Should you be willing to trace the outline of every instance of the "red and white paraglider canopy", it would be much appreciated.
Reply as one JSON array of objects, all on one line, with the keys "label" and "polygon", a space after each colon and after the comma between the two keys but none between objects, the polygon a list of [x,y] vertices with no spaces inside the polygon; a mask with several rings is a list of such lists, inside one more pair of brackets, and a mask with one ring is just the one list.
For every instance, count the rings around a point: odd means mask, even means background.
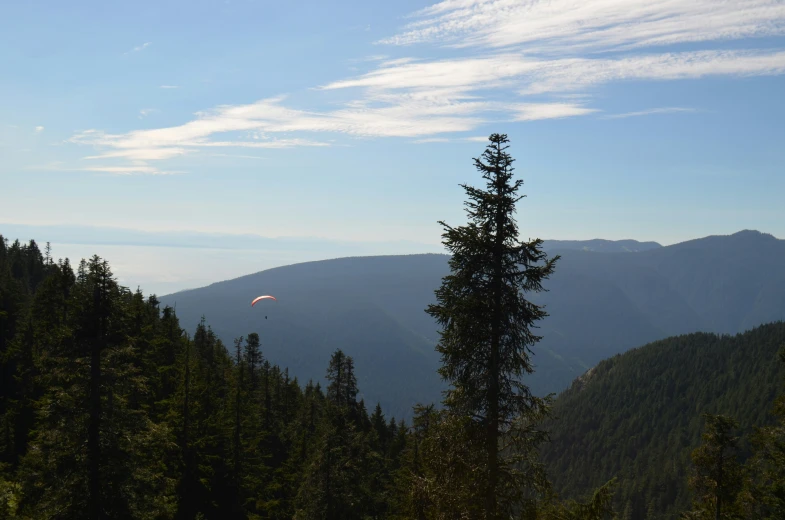
[{"label": "red and white paraglider canopy", "polygon": [[252,301],[251,304],[252,308],[258,301],[265,299],[271,299],[275,301],[277,301],[275,297],[268,295],[262,295],[264,296],[259,296]]}]

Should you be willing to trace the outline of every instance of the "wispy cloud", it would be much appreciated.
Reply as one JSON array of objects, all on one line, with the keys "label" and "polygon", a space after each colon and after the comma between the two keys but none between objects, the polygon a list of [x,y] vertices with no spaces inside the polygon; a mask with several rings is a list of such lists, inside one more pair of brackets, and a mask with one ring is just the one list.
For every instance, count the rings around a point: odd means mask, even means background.
[{"label": "wispy cloud", "polygon": [[[187,154],[187,149],[180,147],[174,147],[158,148],[152,147],[150,148],[136,148],[124,150],[107,151],[98,155],[92,155],[83,158],[89,160],[114,159],[119,158],[140,161],[157,161],[169,159]],[[88,134],[87,140],[91,139]]]},{"label": "wispy cloud", "polygon": [[587,88],[594,85],[623,80],[660,80],[695,79],[710,76],[747,76],[785,74],[785,51],[770,52],[762,51],[694,51],[690,52],[639,55],[621,58],[572,58],[544,59],[530,58],[518,53],[510,53],[473,58],[462,58],[424,62],[401,61],[381,67],[365,75],[327,84],[324,89],[338,89],[358,87],[380,90],[402,89],[423,90],[450,89],[453,93],[487,89],[517,89],[522,94],[557,93]]},{"label": "wispy cloud", "polygon": [[139,113],[139,119],[142,119],[153,113],[157,112],[159,110],[152,108],[144,108],[146,109],[141,109]]},{"label": "wispy cloud", "polygon": [[42,133],[44,130],[45,129],[44,126],[36,126],[35,128],[35,132],[38,133]]},{"label": "wispy cloud", "polygon": [[652,80],[656,81],[697,79],[717,76],[736,77],[779,75],[785,73],[785,51],[699,51],[689,52],[639,55],[615,59],[600,59],[568,58],[542,62],[538,72],[532,75],[530,81],[523,81],[521,94],[536,94],[584,89],[597,85],[619,81],[631,81]]},{"label": "wispy cloud", "polygon": [[135,47],[123,54],[125,54],[126,55],[144,50],[145,49],[152,45],[152,42],[146,42],[141,45]]},{"label": "wispy cloud", "polygon": [[620,119],[625,118],[659,114],[676,113],[689,113],[696,112],[696,109],[692,108],[676,107],[665,107],[663,108],[656,108],[639,111],[608,115],[601,118],[606,119]]},{"label": "wispy cloud", "polygon": [[653,46],[747,38],[785,34],[785,4],[780,0],[742,0],[719,2],[715,0],[693,0],[686,2],[667,0],[585,0],[577,3],[572,0],[445,0],[413,14],[416,19],[400,33],[379,42],[384,44],[405,45],[426,42],[445,44],[457,47],[480,47],[499,48],[519,45],[531,51],[551,51],[562,53],[569,51],[601,51],[640,48]]},{"label": "wispy cloud", "polygon": [[222,153],[218,154],[211,154],[211,156],[216,157],[221,157],[240,158],[245,159],[262,160],[266,159],[264,157],[247,155],[225,154]]},{"label": "wispy cloud", "polygon": [[146,165],[131,165],[129,166],[96,166],[81,168],[72,168],[68,170],[73,171],[98,172],[118,175],[170,175],[183,173],[184,172],[172,171],[162,171],[155,167]]},{"label": "wispy cloud", "polygon": [[450,139],[446,138],[424,138],[426,139],[421,139],[413,141],[413,143],[417,144],[438,143],[446,143],[451,141]]},{"label": "wispy cloud", "polygon": [[538,103],[536,104],[528,103],[511,106],[515,112],[515,121],[529,121],[551,119],[559,119],[568,117],[579,116],[596,112],[599,110],[568,103]]},{"label": "wispy cloud", "polygon": [[158,88],[165,89],[176,89],[180,88],[179,86],[175,85],[162,85]]},{"label": "wispy cloud", "polygon": [[149,165],[141,161],[135,161],[134,163],[126,165],[103,165],[77,166],[70,166],[62,161],[53,161],[47,164],[27,166],[25,170],[37,171],[89,172],[111,174],[114,175],[171,175],[185,173],[181,171],[176,171],[162,170],[154,166]]},{"label": "wispy cloud", "polygon": [[209,140],[213,135],[237,132],[280,130],[286,131],[286,124],[297,125],[290,117],[283,117],[289,111],[275,104],[275,100],[266,100],[255,104],[238,106],[221,107],[209,112],[200,113],[196,119],[188,123],[174,127],[134,131],[124,134],[109,134],[96,130],[87,130],[74,135],[67,141],[74,144],[89,145],[103,151],[99,154],[86,157],[88,159],[124,158],[132,161],[153,161],[169,159],[202,149],[239,147],[246,148],[287,148],[299,146],[328,146],[327,142],[320,142],[297,138],[289,139],[268,138],[264,133],[257,133],[251,136],[251,140]]},{"label": "wispy cloud", "polygon": [[[446,89],[403,93],[377,92],[363,101],[329,112],[302,111],[282,106],[283,98],[272,98],[246,105],[224,106],[198,114],[197,119],[179,126],[149,130],[139,130],[123,134],[108,134],[95,130],[83,131],[68,140],[72,143],[93,146],[106,151],[88,158],[92,159],[123,158],[131,160],[164,160],[201,149],[218,148],[285,148],[305,146],[330,146],[329,142],[297,138],[280,138],[271,136],[301,132],[336,133],[359,137],[425,137],[452,132],[470,131],[485,121],[484,116],[493,112],[515,112],[517,120],[528,120],[558,118],[584,114],[589,110],[574,104],[563,103],[537,104],[516,104],[475,101],[469,96]],[[235,139],[213,139],[222,134],[229,135]],[[247,137],[239,140],[235,137],[238,133]]]}]

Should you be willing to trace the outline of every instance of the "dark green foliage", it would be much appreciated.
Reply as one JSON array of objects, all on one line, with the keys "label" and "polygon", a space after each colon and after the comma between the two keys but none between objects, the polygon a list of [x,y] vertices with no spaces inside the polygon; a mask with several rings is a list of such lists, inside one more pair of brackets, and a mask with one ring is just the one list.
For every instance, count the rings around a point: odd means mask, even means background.
[{"label": "dark green foliage", "polygon": [[370,447],[364,434],[349,418],[346,410],[333,410],[334,405],[330,403],[327,408],[329,412],[318,429],[313,456],[305,468],[301,485],[296,500],[296,518],[311,519],[361,519],[368,513],[372,502],[365,473],[370,453]]},{"label": "dark green foliage", "polygon": [[541,520],[613,520],[617,518],[613,506],[613,492],[616,483],[613,479],[595,491],[588,501],[582,502],[574,500],[559,502],[554,495],[548,496],[542,503],[535,505],[535,511],[529,517]]},{"label": "dark green foliage", "polygon": [[[147,381],[138,356],[138,325],[131,318],[136,296],[115,283],[106,263],[95,256],[90,262],[81,262],[75,281],[67,266],[48,279],[35,297],[32,320],[36,320],[42,308],[50,310],[45,315],[53,319],[44,328],[32,327],[33,333],[25,337],[36,375],[33,382],[42,395],[35,404],[35,427],[30,431],[28,450],[18,469],[23,498],[20,502],[21,511],[34,517],[61,518],[135,518],[147,515],[166,516],[170,510],[172,483],[157,457],[167,452],[172,441],[167,425],[153,423],[142,408],[142,401],[148,399]],[[57,289],[68,289],[69,298],[57,298]]]},{"label": "dark green foliage", "polygon": [[735,435],[739,425],[733,418],[720,415],[703,414],[705,422],[702,445],[694,450],[692,454],[693,468],[689,483],[694,498],[692,510],[684,514],[684,518],[697,519],[741,519],[741,513],[738,501],[743,482],[742,467],[738,460],[739,437]]},{"label": "dark green foliage", "polygon": [[372,423],[362,401],[357,402],[358,388],[353,359],[339,352],[327,399],[318,384],[308,383],[304,389],[283,370],[263,357],[258,333],[237,340],[231,355],[203,319],[190,338],[182,329],[172,308],[118,285],[105,261],[96,257],[80,264],[75,274],[67,261],[55,263],[39,253],[34,242],[27,246],[0,241],[0,287],[2,347],[2,460],[0,464],[0,518],[144,518],[211,519],[254,518],[291,519],[297,510],[318,511],[324,474],[330,475],[330,518],[385,518],[392,498],[392,474],[405,444],[405,425],[398,434],[389,430],[381,409],[377,409]]},{"label": "dark green foliage", "polygon": [[[753,454],[746,464],[744,488],[740,498],[741,508],[745,517],[763,520],[773,520],[785,517],[785,392],[777,397],[772,410],[775,420],[772,424],[756,428],[751,437]],[[785,343],[779,353],[779,365],[785,365]]]},{"label": "dark green foliage", "polygon": [[399,510],[403,518],[487,518],[483,498],[487,480],[486,470],[487,459],[482,427],[467,416],[460,416],[444,410],[437,411],[430,407],[418,407],[414,420],[414,430],[405,457],[406,466],[398,475],[402,496]]},{"label": "dark green foliage", "polygon": [[740,461],[749,458],[751,448],[748,440],[754,428],[771,424],[770,408],[780,390],[785,367],[778,361],[778,350],[785,341],[785,322],[758,327],[742,335],[728,336],[700,333],[671,338],[642,347],[602,362],[577,381],[554,401],[553,418],[548,424],[552,442],[542,446],[543,458],[556,490],[565,497],[584,496],[611,478],[618,477],[614,503],[619,512],[629,511],[632,518],[646,518],[649,510],[664,519],[675,518],[690,507],[691,497],[687,487],[692,451],[700,445],[704,422],[700,415],[707,413],[733,417],[740,423]]},{"label": "dark green foliage", "polygon": [[260,347],[260,339],[258,333],[250,333],[247,339],[245,347],[245,365],[248,371],[248,382],[250,390],[253,392],[258,388],[258,373],[262,359]]},{"label": "dark green foliage", "polygon": [[33,400],[39,395],[34,383],[35,373],[33,343],[35,332],[46,333],[48,324],[42,323],[39,328],[30,317],[34,312],[46,321],[54,317],[47,314],[47,309],[40,305],[33,309],[33,296],[47,275],[59,276],[60,288],[54,288],[50,282],[47,288],[53,298],[51,306],[57,301],[61,291],[66,292],[61,296],[66,298],[70,285],[67,276],[74,277],[67,261],[61,266],[44,259],[34,240],[25,245],[16,240],[10,246],[4,237],[0,234],[0,429],[0,464],[8,464],[10,468],[15,468],[20,457],[26,453],[28,435],[33,423]]},{"label": "dark green foliage", "polygon": [[[388,508],[391,482],[389,478],[390,461],[386,458],[378,439],[378,432],[373,429],[363,404],[356,401],[358,391],[352,358],[337,350],[331,358],[327,373],[329,383],[323,417],[316,427],[314,436],[315,444],[311,457],[306,464],[296,502],[296,519],[342,519],[383,518]],[[381,412],[377,407],[377,424],[384,424]],[[384,431],[384,438],[390,437],[390,432]]]}]

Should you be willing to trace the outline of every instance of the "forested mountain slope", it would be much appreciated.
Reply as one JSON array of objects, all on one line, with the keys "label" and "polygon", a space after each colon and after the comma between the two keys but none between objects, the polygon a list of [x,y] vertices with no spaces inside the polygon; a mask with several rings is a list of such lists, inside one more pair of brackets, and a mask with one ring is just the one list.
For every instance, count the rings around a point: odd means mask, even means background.
[{"label": "forested mountain slope", "polygon": [[687,477],[691,451],[699,445],[703,426],[702,413],[730,415],[739,421],[745,443],[753,426],[761,426],[771,422],[770,413],[774,399],[781,392],[785,371],[777,356],[779,349],[785,347],[785,322],[764,325],[736,336],[699,333],[665,339],[604,360],[574,383],[556,399],[549,427],[552,442],[545,446],[542,453],[556,489],[567,497],[583,495],[613,477],[620,478],[615,499],[619,511],[633,515],[621,518],[648,519],[647,513],[657,511],[655,518],[676,518],[676,512],[686,510],[689,504]]}]

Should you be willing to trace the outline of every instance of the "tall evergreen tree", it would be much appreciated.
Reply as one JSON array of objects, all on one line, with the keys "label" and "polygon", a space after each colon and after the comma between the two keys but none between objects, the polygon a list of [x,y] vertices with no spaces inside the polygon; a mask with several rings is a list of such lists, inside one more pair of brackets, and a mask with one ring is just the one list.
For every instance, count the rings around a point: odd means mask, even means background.
[{"label": "tall evergreen tree", "polygon": [[513,180],[513,159],[507,152],[507,135],[493,134],[482,157],[475,159],[475,165],[486,182],[485,190],[461,184],[468,197],[466,204],[469,221],[466,226],[452,227],[443,222],[443,243],[452,255],[449,263],[451,270],[436,293],[437,303],[429,306],[426,311],[434,317],[442,328],[440,341],[437,347],[442,359],[441,376],[452,385],[445,398],[447,408],[458,415],[470,417],[480,428],[472,428],[480,438],[484,453],[481,492],[485,519],[490,520],[507,517],[524,498],[523,493],[541,483],[544,477],[533,453],[545,435],[535,427],[547,410],[547,401],[533,395],[521,379],[532,372],[531,348],[540,338],[531,331],[535,323],[547,315],[543,308],[525,300],[524,293],[543,291],[542,283],[553,271],[558,257],[550,259],[541,251],[542,239],[520,242],[518,228],[514,215],[522,180]]}]

